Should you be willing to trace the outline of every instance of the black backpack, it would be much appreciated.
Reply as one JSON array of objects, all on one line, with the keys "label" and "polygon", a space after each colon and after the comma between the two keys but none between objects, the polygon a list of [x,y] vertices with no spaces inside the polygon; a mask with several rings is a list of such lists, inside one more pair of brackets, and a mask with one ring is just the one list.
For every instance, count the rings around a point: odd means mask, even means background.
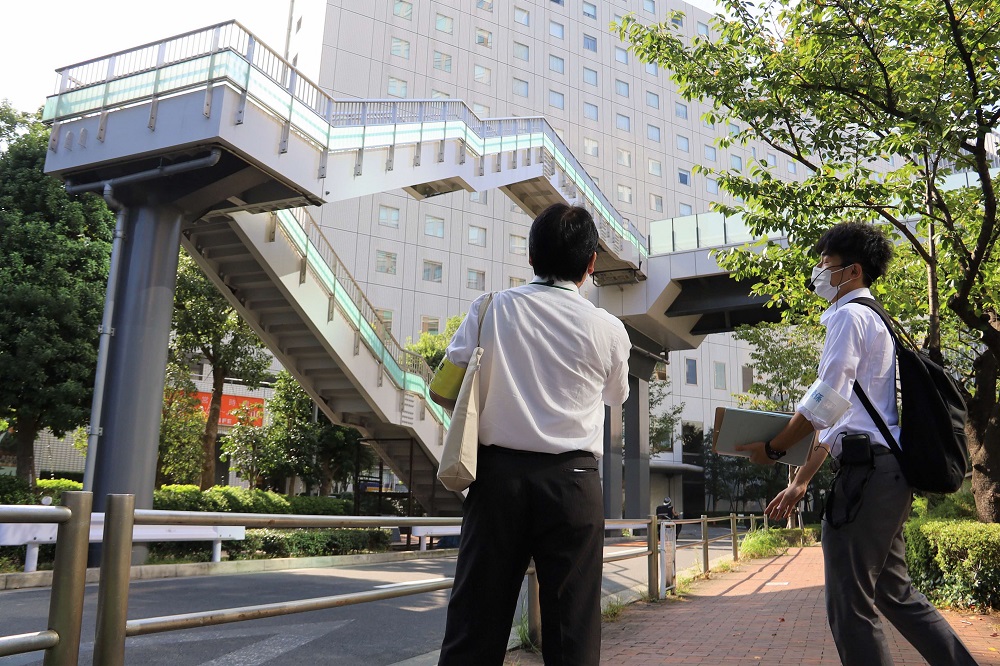
[{"label": "black backpack", "polygon": [[902,470],[909,484],[917,490],[936,493],[949,493],[957,491],[962,485],[967,471],[968,453],[966,429],[967,408],[961,391],[955,379],[925,354],[904,343],[894,328],[892,320],[877,302],[870,298],[856,298],[850,302],[864,305],[875,311],[885,324],[894,341],[901,396],[900,431],[900,443],[896,442],[883,418],[875,409],[857,382],[854,383],[854,390],[898,459]]}]

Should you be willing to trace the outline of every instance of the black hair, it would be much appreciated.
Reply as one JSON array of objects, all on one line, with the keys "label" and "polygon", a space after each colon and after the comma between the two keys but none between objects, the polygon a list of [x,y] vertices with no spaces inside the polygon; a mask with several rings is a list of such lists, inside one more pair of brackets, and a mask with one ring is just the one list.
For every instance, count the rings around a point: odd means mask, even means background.
[{"label": "black hair", "polygon": [[828,229],[821,237],[813,248],[817,254],[838,255],[844,267],[856,263],[861,264],[865,286],[869,286],[877,279],[885,274],[893,254],[893,245],[878,227],[862,222],[845,222]]},{"label": "black hair", "polygon": [[529,255],[536,275],[546,278],[576,282],[585,276],[590,261],[598,246],[598,232],[591,214],[582,207],[557,203],[549,206],[536,217],[532,224],[529,235]]}]

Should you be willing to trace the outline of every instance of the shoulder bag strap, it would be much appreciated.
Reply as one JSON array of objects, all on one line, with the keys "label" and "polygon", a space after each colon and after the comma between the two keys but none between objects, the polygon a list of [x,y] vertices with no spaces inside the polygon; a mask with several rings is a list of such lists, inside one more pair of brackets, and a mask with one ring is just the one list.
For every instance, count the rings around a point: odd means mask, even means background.
[{"label": "shoulder bag strap", "polygon": [[490,306],[495,295],[494,291],[487,296],[479,311],[478,320],[477,347],[481,346],[481,334],[483,322],[486,314]]}]

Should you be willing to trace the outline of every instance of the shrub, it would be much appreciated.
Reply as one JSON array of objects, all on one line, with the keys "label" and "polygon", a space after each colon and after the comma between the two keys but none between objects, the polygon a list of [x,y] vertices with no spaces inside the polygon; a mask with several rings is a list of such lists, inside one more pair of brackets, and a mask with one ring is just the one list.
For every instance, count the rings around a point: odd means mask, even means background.
[{"label": "shrub", "polygon": [[740,546],[740,553],[741,559],[754,559],[770,557],[782,554],[787,551],[788,542],[780,529],[761,529],[747,533]]},{"label": "shrub", "polygon": [[228,552],[231,559],[250,559],[339,555],[361,552],[385,552],[391,544],[389,531],[380,529],[299,529],[287,530],[265,529],[248,529],[244,541],[224,541],[224,547]]},{"label": "shrub", "polygon": [[0,475],[0,504],[6,504],[10,505],[19,504],[33,504],[38,503],[38,498],[36,494],[32,492],[27,481],[19,477],[6,475]]},{"label": "shrub", "polygon": [[353,508],[353,501],[330,497],[306,496],[292,496],[287,498],[292,513],[300,515],[322,515],[333,516],[346,515],[349,510]]},{"label": "shrub", "polygon": [[1000,524],[985,524],[970,520],[954,521],[924,519],[909,521],[904,528],[907,542],[906,561],[915,586],[935,603],[965,607],[1000,608]]},{"label": "shrub", "polygon": [[789,529],[787,528],[772,528],[771,531],[775,532],[785,540],[787,546],[792,547],[800,547],[809,546],[819,542],[820,536],[821,528],[816,526],[808,526],[802,529],[796,528]]},{"label": "shrub", "polygon": [[207,511],[214,510],[205,495],[197,485],[165,485],[154,491],[153,505],[154,509],[161,510],[184,511]]},{"label": "shrub", "polygon": [[971,483],[966,482],[960,490],[948,495],[931,495],[927,500],[928,507],[926,516],[930,518],[957,520],[978,520],[978,514],[973,493],[971,489]]},{"label": "shrub", "polygon": [[83,483],[66,479],[40,479],[36,481],[36,493],[42,496],[51,496],[53,505],[57,505],[61,503],[61,494],[65,491],[79,491],[83,489]]},{"label": "shrub", "polygon": [[270,491],[266,491],[228,486],[215,486],[204,492],[212,511],[216,511],[240,513],[258,513],[289,514],[291,510],[288,500],[284,496]]}]

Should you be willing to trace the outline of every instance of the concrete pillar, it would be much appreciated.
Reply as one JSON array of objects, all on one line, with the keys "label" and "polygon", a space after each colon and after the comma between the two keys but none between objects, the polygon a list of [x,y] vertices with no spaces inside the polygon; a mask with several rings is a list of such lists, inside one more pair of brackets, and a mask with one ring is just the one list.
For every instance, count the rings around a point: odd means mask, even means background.
[{"label": "concrete pillar", "polygon": [[625,518],[647,518],[650,512],[649,463],[650,457],[649,434],[649,393],[648,380],[630,374],[628,379],[629,383],[629,397],[624,406],[624,440]]},{"label": "concrete pillar", "polygon": [[602,460],[602,471],[605,518],[622,518],[622,462],[623,458],[622,429],[622,406],[613,407],[605,406],[604,443],[604,452]]}]

